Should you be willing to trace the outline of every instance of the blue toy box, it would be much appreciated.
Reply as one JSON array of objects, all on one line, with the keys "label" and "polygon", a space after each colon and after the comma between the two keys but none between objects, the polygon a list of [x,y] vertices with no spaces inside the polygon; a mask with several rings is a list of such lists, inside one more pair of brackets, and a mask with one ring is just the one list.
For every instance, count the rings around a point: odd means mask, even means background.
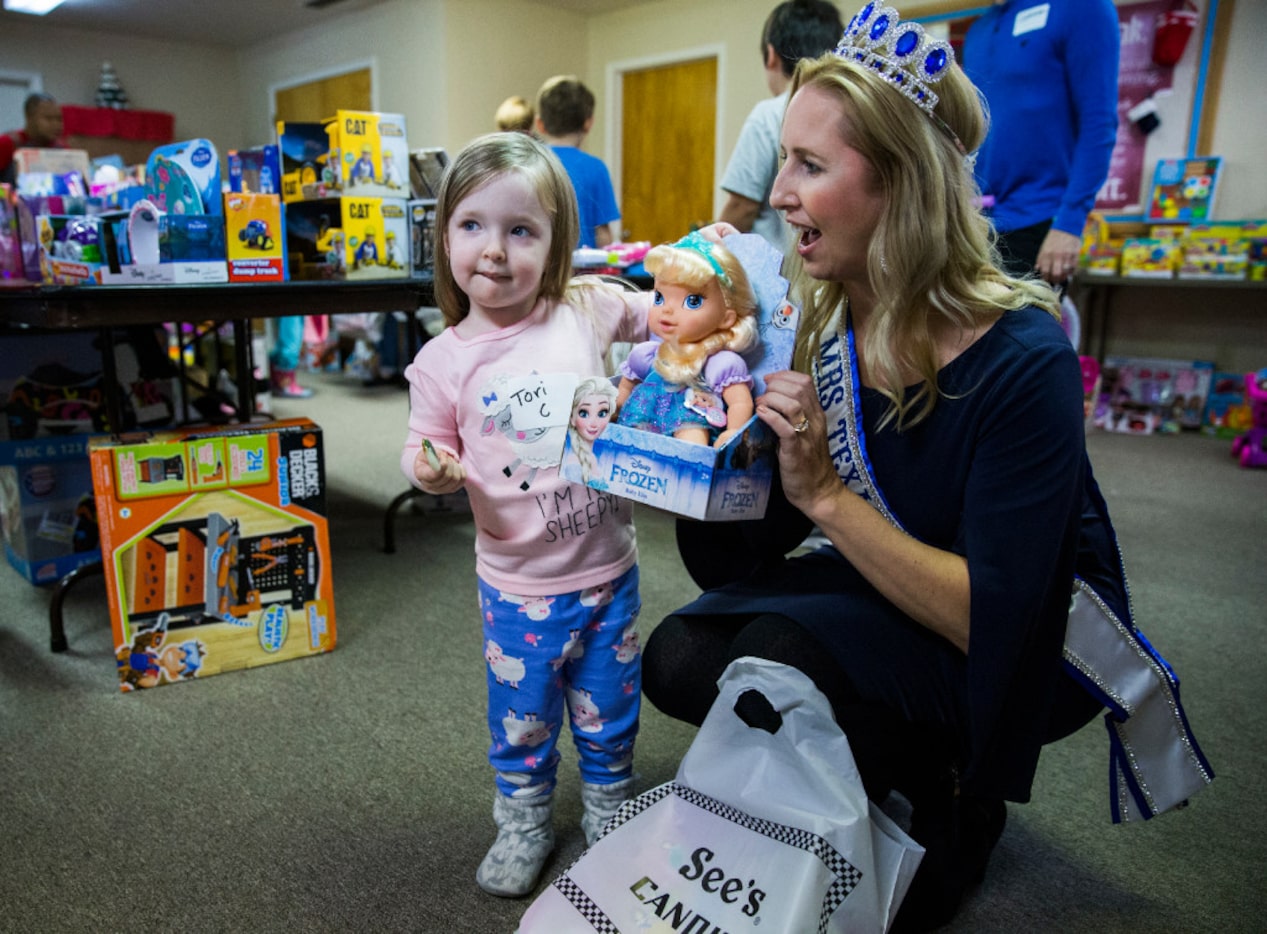
[{"label": "blue toy box", "polygon": [[[0,514],[6,555],[11,565],[29,581],[39,584],[53,583],[77,567],[100,559],[98,531],[87,445],[91,435],[110,431],[106,402],[106,387],[96,332],[48,333],[16,332],[0,335]],[[165,332],[156,328],[153,342],[141,341],[143,328],[113,347],[123,399],[125,426],[170,424],[175,414],[174,386],[169,376],[174,370],[166,356]]]},{"label": "blue toy box", "polygon": [[[569,432],[560,469],[566,479],[661,509],[697,519],[727,521],[761,518],[767,509],[777,447],[775,435],[754,415],[744,428],[719,449],[612,423],[593,442],[592,455],[597,467],[584,472]],[[764,392],[764,376],[790,367],[799,311],[787,301],[788,283],[780,274],[781,255],[757,234],[736,234],[726,238],[722,243],[738,257],[750,279],[758,301],[760,344],[744,356],[754,381],[754,398]]]}]

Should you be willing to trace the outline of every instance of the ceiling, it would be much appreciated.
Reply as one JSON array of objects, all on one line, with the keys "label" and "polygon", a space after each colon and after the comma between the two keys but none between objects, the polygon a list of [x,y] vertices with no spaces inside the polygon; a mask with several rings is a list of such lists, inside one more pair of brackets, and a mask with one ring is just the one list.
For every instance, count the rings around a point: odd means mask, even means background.
[{"label": "ceiling", "polygon": [[[278,36],[343,16],[350,12],[379,4],[384,0],[159,0],[68,0],[45,17],[33,17],[23,14],[0,12],[0,31],[6,22],[38,20],[51,26],[164,40],[220,45],[239,45]],[[584,14],[610,11],[646,3],[651,0],[524,0]],[[306,5],[312,2],[320,4],[316,8]]]}]

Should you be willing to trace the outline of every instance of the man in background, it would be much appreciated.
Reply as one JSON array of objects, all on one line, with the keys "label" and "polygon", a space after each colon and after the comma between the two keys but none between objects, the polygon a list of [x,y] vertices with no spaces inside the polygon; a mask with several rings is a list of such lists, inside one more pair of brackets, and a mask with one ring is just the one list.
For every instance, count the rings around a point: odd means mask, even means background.
[{"label": "man in background", "polygon": [[1117,131],[1118,71],[1121,32],[1112,0],[1001,0],[971,24],[965,38],[961,65],[989,103],[990,131],[978,154],[975,170],[987,213],[992,216],[1004,265],[1016,275],[1034,271],[1053,285],[1063,282],[1075,273],[1084,223],[1108,174]]},{"label": "man in background", "polygon": [[581,147],[593,124],[595,101],[594,95],[575,75],[561,75],[549,79],[539,91],[535,109],[538,134],[559,158],[571,180],[576,194],[580,225],[579,247],[602,247],[621,239],[620,216],[609,171],[601,159],[582,151]]},{"label": "man in background", "polygon": [[718,220],[730,223],[741,231],[758,233],[782,252],[786,246],[786,225],[779,213],[770,206],[769,197],[777,173],[781,123],[788,98],[788,87],[797,62],[802,58],[815,57],[832,48],[841,40],[843,25],[838,8],[825,0],[788,0],[774,7],[763,26],[760,46],[768,87],[773,97],[757,104],[746,119],[722,179],[721,186],[728,196]]},{"label": "man in background", "polygon": [[58,148],[62,147],[63,120],[61,107],[53,97],[47,94],[37,92],[28,95],[24,103],[25,128],[0,135],[0,182],[16,183],[16,168],[13,163],[15,151],[20,148]]}]

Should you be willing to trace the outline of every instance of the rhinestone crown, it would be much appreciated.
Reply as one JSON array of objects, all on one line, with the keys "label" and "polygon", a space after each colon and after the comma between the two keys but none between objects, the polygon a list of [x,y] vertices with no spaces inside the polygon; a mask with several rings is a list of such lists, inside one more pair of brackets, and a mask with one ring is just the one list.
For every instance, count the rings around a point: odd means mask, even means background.
[{"label": "rhinestone crown", "polygon": [[913,22],[901,22],[897,10],[870,1],[851,19],[834,51],[836,55],[846,60],[855,61],[875,70],[878,75],[932,117],[939,98],[931,87],[943,78],[955,59],[949,43],[929,36],[920,24]]}]

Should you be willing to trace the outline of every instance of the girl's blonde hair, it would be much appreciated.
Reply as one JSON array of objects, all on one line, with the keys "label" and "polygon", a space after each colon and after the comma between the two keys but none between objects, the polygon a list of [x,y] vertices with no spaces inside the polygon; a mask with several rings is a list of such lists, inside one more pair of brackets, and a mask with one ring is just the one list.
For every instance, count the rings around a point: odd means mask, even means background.
[{"label": "girl's blonde hair", "polygon": [[542,278],[539,295],[554,300],[562,299],[572,276],[571,256],[580,234],[573,185],[558,159],[550,149],[529,135],[518,132],[499,132],[479,136],[462,149],[447,169],[441,181],[437,204],[436,226],[443,259],[435,264],[435,296],[448,326],[455,326],[470,313],[470,299],[455,283],[448,259],[447,231],[449,222],[458,206],[468,195],[494,179],[511,172],[519,173],[530,182],[551,222],[551,241]]},{"label": "girl's blonde hair", "polygon": [[675,244],[662,244],[650,250],[644,259],[644,266],[656,279],[693,289],[703,289],[716,280],[720,286],[725,306],[736,313],[736,322],[731,328],[719,330],[699,341],[680,345],[676,350],[665,343],[658,348],[654,365],[664,380],[676,384],[688,384],[699,380],[706,360],[721,349],[741,353],[754,345],[758,338],[757,302],[746,273],[735,255],[720,244],[710,244],[709,253],[722,271],[721,275],[706,256],[696,249]]},{"label": "girl's blonde hair", "polygon": [[[829,54],[798,63],[790,94],[811,86],[837,99],[843,112],[839,128],[842,141],[868,159],[885,204],[869,245],[867,266],[876,304],[869,319],[867,340],[862,351],[870,378],[891,403],[881,425],[895,422],[899,430],[919,423],[931,413],[939,394],[937,376],[940,366],[931,326],[938,315],[968,331],[1006,311],[1037,304],[1058,318],[1058,302],[1050,287],[1036,279],[1015,279],[1001,270],[990,224],[979,210],[979,192],[964,152],[975,152],[985,138],[989,122],[978,90],[955,64],[937,86],[936,114],[962,143],[963,151],[945,131],[870,68]],[[803,310],[794,353],[794,368],[809,373],[823,335],[848,300],[843,285],[807,277],[798,256],[792,254],[785,269]],[[902,373],[913,369],[923,379],[917,392],[907,394]]]}]

